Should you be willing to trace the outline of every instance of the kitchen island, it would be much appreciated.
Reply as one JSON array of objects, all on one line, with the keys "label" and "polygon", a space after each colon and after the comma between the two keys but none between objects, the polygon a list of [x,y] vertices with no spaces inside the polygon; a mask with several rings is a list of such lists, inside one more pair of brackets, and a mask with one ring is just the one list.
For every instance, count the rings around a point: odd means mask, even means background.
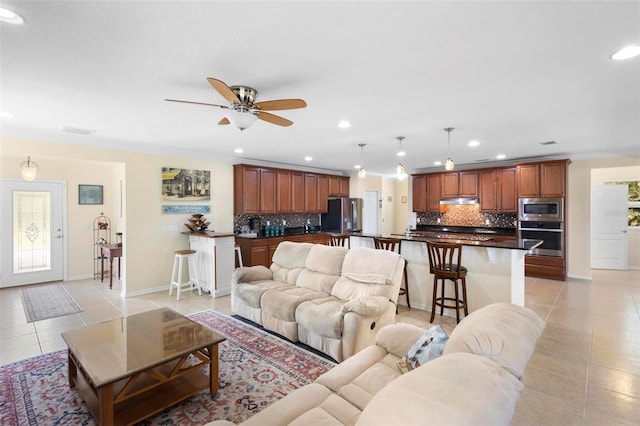
[{"label": "kitchen island", "polygon": [[[430,240],[438,242],[453,242],[462,244],[462,264],[469,270],[466,278],[468,303],[470,312],[495,302],[506,302],[524,306],[525,283],[524,268],[524,260],[526,252],[542,243],[538,240],[520,240],[516,237],[506,235],[460,234],[447,232],[433,233],[413,230],[404,235],[386,235],[389,237],[401,239],[400,254],[407,262],[407,276],[411,306],[431,312],[433,287],[433,276],[429,271],[429,262],[426,241]],[[374,247],[373,237],[383,236],[358,233],[351,233],[350,238],[351,247]],[[446,297],[453,297],[453,286],[446,285]],[[445,315],[455,315],[455,311],[445,309]],[[398,302],[404,304],[406,300],[401,296]]]},{"label": "kitchen island", "polygon": [[197,251],[196,256],[196,265],[198,277],[198,284],[203,291],[210,292],[212,297],[219,297],[231,294],[231,279],[235,266],[234,249],[235,243],[234,239],[235,233],[228,233],[208,231],[201,232],[182,232],[183,235],[188,235],[190,248]]}]

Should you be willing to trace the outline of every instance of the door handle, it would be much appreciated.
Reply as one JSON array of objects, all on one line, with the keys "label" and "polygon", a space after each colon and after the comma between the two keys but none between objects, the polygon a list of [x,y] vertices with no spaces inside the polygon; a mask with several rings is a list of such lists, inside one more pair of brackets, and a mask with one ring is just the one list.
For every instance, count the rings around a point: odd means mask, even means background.
[{"label": "door handle", "polygon": [[622,233],[627,233],[627,230],[623,230]]}]

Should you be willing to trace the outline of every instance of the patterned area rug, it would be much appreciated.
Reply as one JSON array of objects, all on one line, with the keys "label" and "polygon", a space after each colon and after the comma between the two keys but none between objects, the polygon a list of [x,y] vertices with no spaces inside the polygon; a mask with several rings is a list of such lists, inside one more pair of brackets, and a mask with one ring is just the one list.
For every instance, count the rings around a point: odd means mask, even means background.
[{"label": "patterned area rug", "polygon": [[66,315],[82,312],[83,310],[66,290],[62,284],[51,284],[42,286],[28,287],[21,289],[21,295],[27,321],[30,322]]},{"label": "patterned area rug", "polygon": [[[207,389],[179,404],[144,421],[141,425],[201,425],[212,420],[225,419],[236,423],[241,422],[292,391],[311,382],[336,364],[233,318],[209,310],[194,314],[188,317],[226,336],[227,340],[219,345],[219,392],[215,398],[211,398]],[[79,392],[69,389],[66,351],[59,351],[12,363],[0,368],[0,425],[97,425]]]}]

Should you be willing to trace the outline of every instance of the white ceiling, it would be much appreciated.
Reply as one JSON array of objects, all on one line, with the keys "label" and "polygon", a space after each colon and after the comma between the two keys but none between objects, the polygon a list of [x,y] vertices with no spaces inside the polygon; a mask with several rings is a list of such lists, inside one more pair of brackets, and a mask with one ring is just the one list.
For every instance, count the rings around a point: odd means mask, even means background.
[{"label": "white ceiling", "polygon": [[[361,156],[358,143],[365,143],[364,160],[368,173],[394,174],[398,136],[405,136],[405,165],[409,172],[433,167],[433,162],[447,158],[447,136],[443,128],[451,126],[451,154],[458,167],[476,167],[504,153],[509,161],[532,157],[561,157],[582,158],[614,154],[637,154],[640,150],[640,58],[614,62],[609,56],[624,45],[640,43],[640,1],[504,1],[395,2],[370,1],[332,2],[160,1],[2,1],[3,6],[23,15],[27,24],[19,26],[1,23],[0,110],[16,115],[2,120],[2,136],[202,157],[234,162],[257,160],[352,173]],[[247,85],[259,90],[257,101],[302,97],[309,106],[304,109],[274,112],[295,122],[288,129],[259,121],[243,132],[229,126],[217,126],[225,111],[211,107],[164,102],[166,97],[218,104],[226,102],[205,80],[212,76],[232,85]],[[91,136],[63,133],[62,125],[97,131]],[[344,118],[353,123],[346,131],[335,125]],[[479,148],[466,147],[471,138],[480,141]],[[244,149],[242,156],[232,153],[237,146]],[[553,140],[556,145],[540,145]]]}]

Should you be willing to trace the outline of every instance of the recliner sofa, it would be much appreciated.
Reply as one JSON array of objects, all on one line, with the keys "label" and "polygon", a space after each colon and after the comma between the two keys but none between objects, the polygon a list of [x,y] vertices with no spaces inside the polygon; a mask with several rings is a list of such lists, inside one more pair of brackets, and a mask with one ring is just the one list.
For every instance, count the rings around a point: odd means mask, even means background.
[{"label": "recliner sofa", "polygon": [[235,270],[232,280],[232,310],[236,314],[250,320],[295,342],[300,341],[328,355],[338,361],[344,360],[375,341],[375,335],[381,327],[395,322],[396,305],[404,269],[404,260],[397,253],[360,247],[351,249],[315,244],[284,241],[277,246],[270,268],[262,266],[243,267]]}]

